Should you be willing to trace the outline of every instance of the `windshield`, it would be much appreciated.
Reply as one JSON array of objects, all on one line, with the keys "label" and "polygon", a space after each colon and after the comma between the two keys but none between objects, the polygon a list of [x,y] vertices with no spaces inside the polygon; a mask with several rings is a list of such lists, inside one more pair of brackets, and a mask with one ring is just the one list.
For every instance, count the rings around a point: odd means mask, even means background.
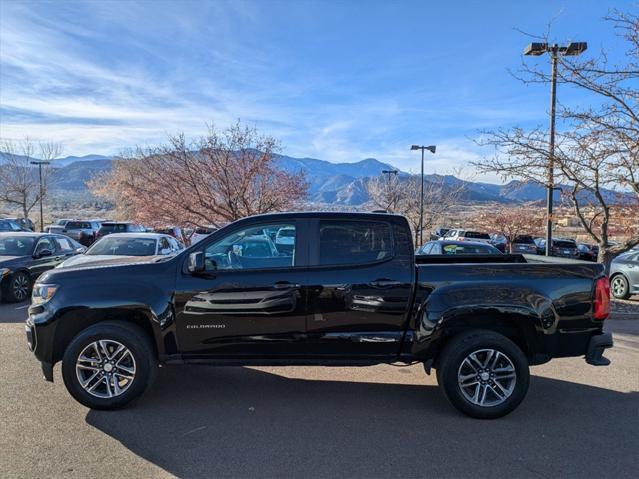
[{"label": "windshield", "polygon": [[35,241],[35,238],[31,237],[13,237],[9,236],[7,237],[0,238],[0,256],[27,256],[32,254]]},{"label": "windshield", "polygon": [[66,224],[66,229],[90,229],[91,227],[90,223],[86,222],[83,222],[71,221],[67,223]]},{"label": "windshield", "polygon": [[127,228],[126,224],[120,223],[122,224],[102,224],[101,228],[100,229],[100,233],[126,232]]},{"label": "windshield", "polygon": [[519,235],[521,236],[517,236],[513,242],[515,243],[526,244],[534,244],[534,241],[532,237],[527,235]]},{"label": "windshield", "polygon": [[444,255],[476,254],[501,254],[500,251],[495,248],[488,245],[471,245],[451,244],[447,244],[442,247]]},{"label": "windshield", "polygon": [[483,233],[471,231],[467,231],[466,233],[465,231],[464,237],[468,238],[477,239],[490,239],[490,237],[487,233]]},{"label": "windshield", "polygon": [[278,235],[280,237],[285,237],[294,238],[295,236],[295,231],[294,229],[290,229],[286,228],[288,229],[283,229],[279,230]]},{"label": "windshield", "polygon": [[557,240],[553,242],[555,247],[564,248],[574,248],[576,247],[575,243],[565,240]]},{"label": "windshield", "polygon": [[110,255],[133,256],[150,256],[156,254],[156,240],[148,238],[121,238],[107,237],[95,243],[85,254],[88,255]]}]

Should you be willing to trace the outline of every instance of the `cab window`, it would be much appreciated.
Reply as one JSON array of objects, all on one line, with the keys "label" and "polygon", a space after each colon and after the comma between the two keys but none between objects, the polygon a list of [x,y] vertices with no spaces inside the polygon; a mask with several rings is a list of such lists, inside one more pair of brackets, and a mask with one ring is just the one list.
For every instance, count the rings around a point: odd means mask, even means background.
[{"label": "cab window", "polygon": [[207,270],[258,269],[284,268],[295,266],[296,229],[294,224],[276,223],[250,226],[231,233],[205,248],[205,262]]},{"label": "cab window", "polygon": [[319,242],[320,256],[319,260],[321,265],[337,265],[369,263],[392,258],[392,241],[391,230],[388,223],[363,221],[323,220],[320,223],[320,235]]}]

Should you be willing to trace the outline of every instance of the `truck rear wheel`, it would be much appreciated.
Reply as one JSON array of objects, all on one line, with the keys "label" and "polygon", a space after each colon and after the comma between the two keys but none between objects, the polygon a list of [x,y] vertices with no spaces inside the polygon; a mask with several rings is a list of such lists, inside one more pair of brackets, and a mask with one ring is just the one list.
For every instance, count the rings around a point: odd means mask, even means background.
[{"label": "truck rear wheel", "polygon": [[111,321],[96,324],[80,332],[71,342],[65,351],[62,363],[62,374],[65,385],[70,394],[80,403],[92,409],[114,409],[123,407],[144,393],[150,386],[154,380],[157,368],[153,345],[147,334],[140,328],[130,323]]},{"label": "truck rear wheel", "polygon": [[446,345],[437,362],[437,376],[438,382],[445,396],[454,407],[473,418],[490,419],[501,417],[511,412],[521,403],[527,392],[529,385],[529,369],[527,359],[519,347],[503,335],[483,330],[474,330],[457,335]]}]

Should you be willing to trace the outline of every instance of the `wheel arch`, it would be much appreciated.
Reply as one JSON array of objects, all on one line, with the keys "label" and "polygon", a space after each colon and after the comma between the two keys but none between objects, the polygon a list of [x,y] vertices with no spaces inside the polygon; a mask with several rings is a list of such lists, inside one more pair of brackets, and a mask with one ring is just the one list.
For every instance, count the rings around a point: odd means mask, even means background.
[{"label": "wheel arch", "polygon": [[153,324],[151,313],[142,309],[116,308],[97,309],[77,308],[68,310],[62,313],[55,323],[57,323],[52,348],[52,365],[61,360],[70,342],[81,332],[89,327],[99,323],[109,321],[123,322],[137,325],[151,338],[154,349],[154,353],[158,358],[158,350],[157,333]]},{"label": "wheel arch", "polygon": [[439,322],[433,335],[433,344],[429,347],[428,355],[434,359],[435,368],[439,354],[452,339],[471,330],[484,330],[498,333],[514,342],[522,351],[531,365],[545,363],[551,358],[541,352],[538,336],[537,327],[539,320],[533,313],[524,308],[505,311],[496,311],[493,307],[484,309],[476,309],[443,316]]}]

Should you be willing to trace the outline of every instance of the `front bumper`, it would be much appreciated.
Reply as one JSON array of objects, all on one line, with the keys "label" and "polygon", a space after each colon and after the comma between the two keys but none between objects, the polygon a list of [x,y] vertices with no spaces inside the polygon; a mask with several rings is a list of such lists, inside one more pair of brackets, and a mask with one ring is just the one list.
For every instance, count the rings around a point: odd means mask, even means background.
[{"label": "front bumper", "polygon": [[612,362],[607,358],[603,357],[604,350],[613,346],[613,339],[611,333],[604,333],[596,336],[592,336],[589,342],[585,359],[588,364],[598,366],[607,366]]}]

